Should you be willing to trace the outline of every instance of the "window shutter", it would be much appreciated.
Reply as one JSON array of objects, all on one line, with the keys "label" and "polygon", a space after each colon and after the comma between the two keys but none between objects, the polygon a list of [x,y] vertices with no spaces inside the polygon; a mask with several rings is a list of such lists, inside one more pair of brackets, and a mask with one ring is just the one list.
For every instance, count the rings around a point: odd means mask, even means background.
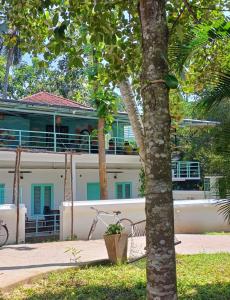
[{"label": "window shutter", "polygon": [[39,214],[43,213],[41,211],[41,186],[34,186],[34,214]]}]

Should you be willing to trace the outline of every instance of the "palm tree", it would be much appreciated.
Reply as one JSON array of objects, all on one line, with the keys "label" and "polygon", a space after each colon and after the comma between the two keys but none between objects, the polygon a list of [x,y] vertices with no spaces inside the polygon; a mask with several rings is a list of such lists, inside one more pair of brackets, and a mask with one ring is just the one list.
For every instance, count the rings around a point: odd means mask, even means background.
[{"label": "palm tree", "polygon": [[5,74],[2,89],[2,94],[4,98],[8,98],[8,91],[9,79],[10,69],[12,65],[17,65],[20,61],[21,57],[22,57],[20,48],[19,46],[20,42],[19,35],[19,31],[15,28],[10,28],[5,15],[1,15],[0,17],[2,21],[0,25],[0,50],[1,52],[6,58]]},{"label": "palm tree", "polygon": [[3,97],[6,98],[8,97],[8,93],[9,77],[10,69],[12,65],[17,65],[20,61],[22,55],[19,47],[19,36],[17,30],[12,30],[8,32],[7,37],[8,41],[8,45],[7,46],[3,46],[3,50],[2,50],[7,59],[5,69],[5,73],[3,85]]}]

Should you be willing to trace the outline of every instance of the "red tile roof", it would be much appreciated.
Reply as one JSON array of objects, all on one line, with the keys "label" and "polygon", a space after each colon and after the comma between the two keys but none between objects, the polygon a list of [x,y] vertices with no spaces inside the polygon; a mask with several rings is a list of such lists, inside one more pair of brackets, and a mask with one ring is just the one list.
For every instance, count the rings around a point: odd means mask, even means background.
[{"label": "red tile roof", "polygon": [[80,104],[72,100],[46,92],[43,91],[26,97],[20,100],[21,101],[24,103],[41,105],[54,106],[66,107],[71,108],[88,109],[92,109],[92,108],[82,104]]}]

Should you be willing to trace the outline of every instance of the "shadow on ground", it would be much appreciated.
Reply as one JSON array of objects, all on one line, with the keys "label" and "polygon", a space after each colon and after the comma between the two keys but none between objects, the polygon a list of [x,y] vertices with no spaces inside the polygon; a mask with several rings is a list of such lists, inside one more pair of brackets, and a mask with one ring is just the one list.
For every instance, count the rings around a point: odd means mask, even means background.
[{"label": "shadow on ground", "polygon": [[35,247],[31,247],[27,246],[16,247],[4,246],[5,247],[1,248],[1,250],[10,249],[18,251],[25,251],[37,249]]},{"label": "shadow on ground", "polygon": [[230,283],[211,284],[201,285],[187,286],[187,290],[181,290],[180,287],[180,282],[179,284],[179,289],[178,287],[179,295],[179,299],[182,300],[229,300],[230,298]]}]

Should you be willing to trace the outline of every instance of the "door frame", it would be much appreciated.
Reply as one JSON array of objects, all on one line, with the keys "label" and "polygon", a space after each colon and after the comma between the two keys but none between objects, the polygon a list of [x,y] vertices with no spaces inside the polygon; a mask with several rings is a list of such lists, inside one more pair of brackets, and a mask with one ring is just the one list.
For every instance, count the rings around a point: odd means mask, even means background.
[{"label": "door frame", "polygon": [[44,214],[43,213],[39,214],[34,214],[34,187],[38,186],[41,187],[41,205],[40,207],[42,212],[42,207],[44,210],[44,188],[47,186],[51,187],[51,209],[55,208],[54,207],[54,184],[52,183],[45,183],[39,184],[41,183],[36,183],[31,185],[31,216],[33,217],[44,216]]}]

